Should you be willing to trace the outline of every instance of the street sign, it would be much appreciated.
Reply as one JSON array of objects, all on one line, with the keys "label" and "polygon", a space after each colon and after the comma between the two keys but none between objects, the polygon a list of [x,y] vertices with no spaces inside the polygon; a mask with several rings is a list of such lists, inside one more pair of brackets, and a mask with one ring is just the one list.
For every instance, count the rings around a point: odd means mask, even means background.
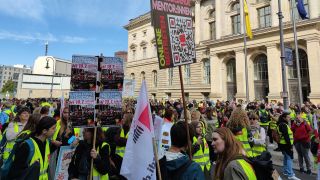
[{"label": "street sign", "polygon": [[285,61],[287,66],[293,66],[293,52],[291,48],[289,47],[285,47]]}]

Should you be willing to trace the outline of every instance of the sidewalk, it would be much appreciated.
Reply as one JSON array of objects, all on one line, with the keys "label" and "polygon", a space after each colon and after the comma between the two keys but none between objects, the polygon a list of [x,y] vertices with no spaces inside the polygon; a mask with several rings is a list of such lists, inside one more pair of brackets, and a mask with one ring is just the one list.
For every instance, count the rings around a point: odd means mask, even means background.
[{"label": "sidewalk", "polygon": [[[274,151],[274,150],[277,146],[278,145],[271,146],[273,145],[269,145],[268,148],[269,152],[271,153],[272,157],[273,164],[279,166],[283,166],[283,156],[281,152]],[[298,170],[298,172],[300,168],[299,167],[298,156],[296,151],[295,148],[293,148],[294,152],[293,169]],[[317,167],[314,163],[314,158],[311,153],[310,151],[309,153],[309,155],[311,162],[312,167],[312,171],[315,175],[317,172]]]}]

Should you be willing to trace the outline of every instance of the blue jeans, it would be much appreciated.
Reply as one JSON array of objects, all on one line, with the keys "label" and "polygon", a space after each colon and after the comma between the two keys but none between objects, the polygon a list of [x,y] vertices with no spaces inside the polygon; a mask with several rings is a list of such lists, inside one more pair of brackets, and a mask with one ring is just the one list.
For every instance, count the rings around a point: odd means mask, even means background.
[{"label": "blue jeans", "polygon": [[293,159],[291,159],[291,157],[284,151],[282,151],[283,157],[284,155],[283,164],[283,173],[287,175],[289,177],[295,176],[294,172],[293,171]]}]

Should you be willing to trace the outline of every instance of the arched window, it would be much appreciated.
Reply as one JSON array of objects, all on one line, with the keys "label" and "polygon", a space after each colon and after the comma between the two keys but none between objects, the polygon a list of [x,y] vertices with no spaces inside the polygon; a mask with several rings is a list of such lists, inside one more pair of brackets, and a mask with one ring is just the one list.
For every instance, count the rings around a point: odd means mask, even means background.
[{"label": "arched window", "polygon": [[240,10],[240,6],[239,2],[235,2],[231,7],[231,10],[236,13],[235,15],[231,16],[232,24],[232,32],[233,34],[237,34],[241,33],[241,23]]},{"label": "arched window", "polygon": [[257,80],[268,80],[268,71],[267,56],[263,54],[259,55],[255,58],[254,63],[254,79]]},{"label": "arched window", "polygon": [[209,27],[210,35],[210,39],[215,40],[216,38],[216,25],[214,17],[215,19],[215,10],[213,9],[209,11]]},{"label": "arched window", "polygon": [[130,77],[132,80],[135,80],[135,75],[136,74],[132,73],[131,72]]},{"label": "arched window", "polygon": [[152,70],[153,82],[153,87],[157,87],[157,80],[158,82],[157,76],[157,72],[155,69],[153,72]]},{"label": "arched window", "polygon": [[[300,49],[299,48],[299,53],[300,69],[301,79],[309,79],[308,61],[307,53],[304,50]],[[296,58],[295,51],[293,51],[293,66],[291,66],[288,68],[289,74],[289,78],[293,79],[297,78],[297,73]]]},{"label": "arched window", "polygon": [[227,82],[236,82],[236,63],[234,58],[232,59],[231,59],[227,62],[226,67],[227,65]]},{"label": "arched window", "polygon": [[236,3],[232,4],[231,9],[232,11],[236,11],[236,12],[240,13],[240,3],[238,2],[234,2]]},{"label": "arched window", "polygon": [[204,75],[203,73],[203,78],[204,84],[209,84],[211,83],[210,78],[210,63],[209,59],[205,59],[204,61],[203,59],[203,71]]}]

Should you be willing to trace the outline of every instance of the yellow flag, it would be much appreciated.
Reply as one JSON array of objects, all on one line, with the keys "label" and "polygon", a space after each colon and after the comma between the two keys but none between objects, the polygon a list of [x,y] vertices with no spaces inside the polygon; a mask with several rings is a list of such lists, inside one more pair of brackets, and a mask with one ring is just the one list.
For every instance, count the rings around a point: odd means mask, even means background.
[{"label": "yellow flag", "polygon": [[245,18],[246,28],[246,32],[249,38],[252,39],[253,36],[250,22],[249,12],[247,4],[247,1],[245,0],[243,0],[244,4],[244,12]]}]

